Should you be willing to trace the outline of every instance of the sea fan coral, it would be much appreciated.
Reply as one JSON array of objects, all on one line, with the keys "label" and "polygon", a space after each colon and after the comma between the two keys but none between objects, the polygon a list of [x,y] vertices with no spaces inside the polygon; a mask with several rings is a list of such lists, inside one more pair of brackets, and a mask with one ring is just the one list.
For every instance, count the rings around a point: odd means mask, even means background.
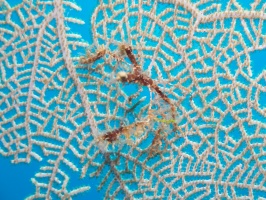
[{"label": "sea fan coral", "polygon": [[[74,173],[83,178],[89,176],[100,178],[98,188],[103,190],[106,199],[223,199],[257,199],[266,196],[265,175],[264,137],[266,132],[266,109],[263,103],[265,98],[265,65],[256,66],[255,54],[264,53],[266,46],[266,26],[265,1],[255,1],[246,7],[241,1],[158,0],[152,1],[100,0],[91,18],[93,44],[88,44],[83,40],[89,33],[78,33],[87,19],[78,20],[72,12],[82,10],[77,4],[71,1],[59,0],[41,0],[31,1],[25,0],[13,8],[4,0],[5,9],[0,9],[0,155],[12,158],[14,163],[26,162],[30,164],[32,158],[42,162],[42,167],[32,180],[37,189],[28,199],[44,198],[49,199],[74,199],[76,195],[89,190],[89,183],[71,185],[71,178]],[[142,67],[138,72],[142,77],[141,81],[134,75],[135,66]],[[131,55],[124,51],[127,46],[131,48]],[[91,49],[88,55],[86,49]]]}]

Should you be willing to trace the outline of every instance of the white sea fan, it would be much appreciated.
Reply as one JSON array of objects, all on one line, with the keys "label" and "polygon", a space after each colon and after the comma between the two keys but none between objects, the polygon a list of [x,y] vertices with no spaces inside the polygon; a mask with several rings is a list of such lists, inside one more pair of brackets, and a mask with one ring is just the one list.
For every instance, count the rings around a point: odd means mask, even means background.
[{"label": "white sea fan", "polygon": [[[266,130],[266,114],[262,99],[265,92],[265,70],[257,76],[251,73],[255,70],[251,60],[252,52],[266,49],[266,26],[265,1],[254,1],[248,10],[243,9],[240,1],[225,1],[141,0],[101,0],[93,14],[91,20],[95,50],[102,45],[111,53],[123,59],[122,63],[110,55],[106,55],[95,62],[85,66],[80,64],[80,52],[85,52],[89,45],[84,43],[78,31],[68,28],[65,23],[73,23],[82,26],[87,19],[80,20],[66,15],[67,7],[78,11],[82,9],[72,1],[25,0],[12,9],[5,0],[6,9],[1,9],[0,28],[0,155],[13,157],[13,163],[30,162],[32,158],[45,162],[39,171],[32,180],[36,187],[36,191],[29,199],[41,198],[50,199],[70,199],[89,189],[89,185],[70,188],[71,173],[77,173],[82,177],[89,175],[101,177],[100,189],[104,188],[106,199],[212,199],[254,199],[265,197],[265,146],[264,137]],[[117,83],[113,76],[122,71],[131,72],[132,65],[126,55],[120,54],[118,50],[120,44],[130,45],[144,74],[150,77],[176,106],[178,131],[173,132],[170,113],[164,118],[156,119],[167,106],[152,89],[136,84],[135,91],[127,89],[130,84]],[[150,122],[129,130],[140,132],[130,144],[118,139],[112,147],[102,136],[123,126],[130,126],[138,122]],[[145,101],[133,110],[129,116],[124,116],[132,106],[130,96],[135,103],[146,95]],[[149,115],[148,109],[153,109],[154,116]]]}]

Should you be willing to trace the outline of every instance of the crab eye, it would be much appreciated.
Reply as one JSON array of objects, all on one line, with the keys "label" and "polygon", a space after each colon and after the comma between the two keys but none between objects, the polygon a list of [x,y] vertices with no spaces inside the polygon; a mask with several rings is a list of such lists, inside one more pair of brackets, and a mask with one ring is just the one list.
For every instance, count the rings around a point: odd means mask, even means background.
[{"label": "crab eye", "polygon": [[123,71],[119,72],[118,73],[116,79],[118,81],[120,81],[124,82],[127,77],[127,73]]}]

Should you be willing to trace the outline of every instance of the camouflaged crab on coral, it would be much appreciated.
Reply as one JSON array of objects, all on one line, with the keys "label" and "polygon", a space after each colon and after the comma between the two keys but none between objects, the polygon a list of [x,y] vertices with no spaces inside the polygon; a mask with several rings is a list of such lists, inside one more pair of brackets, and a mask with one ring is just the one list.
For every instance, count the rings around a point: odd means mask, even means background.
[{"label": "camouflaged crab on coral", "polygon": [[[116,142],[121,144],[120,137],[125,137],[127,144],[136,145],[136,139],[145,139],[144,135],[155,133],[152,141],[149,147],[154,151],[155,146],[161,145],[161,132],[166,132],[166,130],[171,130],[171,132],[176,132],[181,129],[178,128],[176,107],[172,101],[163,93],[154,80],[152,80],[149,76],[142,72],[141,67],[137,62],[131,46],[124,44],[118,44],[117,50],[112,52],[102,45],[97,49],[94,55],[89,52],[87,53],[87,57],[82,56],[80,59],[80,64],[89,69],[92,68],[92,64],[106,56],[112,59],[112,58],[121,65],[124,65],[132,69],[131,72],[122,71],[118,68],[113,68],[111,73],[112,77],[115,73],[117,84],[120,82],[124,84],[137,84],[139,91],[143,87],[147,87],[150,93],[150,102],[146,106],[145,117],[139,118],[141,119],[136,118],[133,123],[126,124],[126,117],[118,128],[107,127],[112,129],[102,133],[97,140],[100,142],[106,141],[112,144]],[[170,109],[168,113],[165,112],[157,107],[157,111],[154,110],[154,101],[155,99],[151,92],[154,92]],[[145,96],[143,96],[131,107],[125,110],[125,114],[134,112],[136,108]],[[124,59],[125,54],[131,63],[127,63]],[[93,71],[96,72],[99,67],[98,65]],[[101,144],[100,146],[107,146],[108,144],[105,145]],[[165,128],[166,124],[170,128]],[[116,88],[120,90],[121,86]],[[134,95],[136,99],[138,95]]]}]

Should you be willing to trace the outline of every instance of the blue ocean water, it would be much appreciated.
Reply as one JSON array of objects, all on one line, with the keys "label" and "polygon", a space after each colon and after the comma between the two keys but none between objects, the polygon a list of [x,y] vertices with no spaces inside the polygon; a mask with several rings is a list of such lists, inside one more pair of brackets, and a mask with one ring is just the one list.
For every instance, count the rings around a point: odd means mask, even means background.
[{"label": "blue ocean water", "polygon": [[[33,160],[30,164],[20,164],[16,165],[10,164],[10,158],[6,158],[0,157],[0,187],[0,198],[4,200],[15,199],[23,199],[29,195],[32,194],[35,189],[30,180],[39,170],[42,165],[42,163]],[[82,9],[81,13],[69,10],[68,15],[83,19],[87,23],[83,26],[69,24],[69,26],[73,32],[77,32],[81,34],[84,41],[92,43],[93,39],[90,31],[91,27],[89,18],[99,2],[97,1],[93,1],[88,3],[82,0],[77,1],[77,3]],[[75,188],[75,185],[88,184],[91,188],[89,191],[75,197],[75,199],[103,199],[103,191],[99,193],[96,189],[99,182],[96,178],[92,179],[87,177],[81,180],[78,174],[70,173],[71,180],[69,185]],[[265,50],[258,50],[250,54],[252,62],[252,78],[256,78],[266,69]],[[207,148],[207,142],[215,143],[212,136],[213,128],[206,128],[204,134],[209,137],[206,143],[202,145],[199,153],[203,152]],[[244,136],[239,129],[235,127],[229,134],[234,141],[239,141]],[[235,122],[230,113],[224,117],[222,124],[224,127],[229,126]],[[237,166],[243,164],[242,161],[236,161],[228,170],[224,176],[224,180],[227,180],[232,170]],[[188,145],[181,150],[185,152],[196,160],[192,145]],[[194,104],[199,108],[203,107],[202,99],[197,94],[193,99]],[[248,195],[248,190],[244,188],[235,188],[236,193],[239,195]],[[266,124],[265,118],[254,111],[253,118]],[[201,143],[201,138],[197,135],[192,135],[187,138],[196,143]],[[232,62],[228,66],[231,74],[235,74],[236,70],[235,67],[236,63]],[[259,196],[266,196],[266,191],[254,190],[254,197]],[[265,106],[266,94],[262,92],[260,97],[261,107]],[[192,182],[198,179],[198,177],[190,176],[186,176],[186,182]],[[221,101],[217,103],[217,107],[223,110],[226,110],[226,105]],[[175,34],[180,37],[187,34],[186,30],[181,31],[177,30]],[[225,134],[222,130],[219,133],[219,140],[224,143]],[[250,2],[246,1],[240,3],[246,9],[250,9]],[[162,30],[158,25],[155,29],[155,34],[158,38]],[[230,80],[222,79],[221,77],[220,84],[222,85],[231,84]],[[190,105],[188,99],[183,102],[183,106],[189,109]],[[249,134],[251,135],[255,132],[255,127],[246,125],[250,129]],[[146,39],[146,45],[154,46],[154,41]],[[207,65],[211,66],[214,61],[210,58],[205,61]],[[210,28],[213,24],[205,24],[200,28]],[[194,41],[192,48],[199,48],[199,44]],[[207,122],[198,119],[197,125],[201,125]],[[182,137],[177,143],[181,146],[185,140]],[[207,74],[199,74],[197,78],[201,78],[204,76],[210,76]],[[235,179],[238,173],[234,173],[231,178],[230,181]],[[217,69],[217,73],[224,73],[223,68]],[[209,96],[210,99],[205,99],[209,101],[218,94],[214,94]],[[149,65],[149,60],[144,65],[144,69],[147,69]],[[209,162],[215,163],[215,158],[210,157]],[[12,1],[12,7],[21,2]],[[236,155],[240,153],[241,149],[239,148],[234,152]],[[226,164],[221,155],[221,162],[225,167]],[[151,77],[156,80],[156,73],[152,73]],[[199,194],[195,194],[195,196],[191,195],[189,199],[194,199]],[[188,86],[192,83],[188,81],[183,86]],[[205,177],[201,177],[199,180],[211,178],[207,176]],[[192,191],[193,187],[188,187],[187,192]],[[231,22],[229,18],[226,25],[230,26]],[[130,17],[130,23],[133,23],[135,19]],[[234,143],[228,143],[229,146],[234,147]],[[181,64],[179,68],[185,68],[186,66]],[[124,86],[124,90],[128,91],[128,86]],[[57,94],[51,92],[51,98]],[[183,196],[184,191],[180,191],[180,195]],[[171,43],[171,40],[166,39],[166,42]],[[213,86],[213,83],[206,83],[210,86]],[[201,67],[198,65],[192,67],[199,68]],[[229,149],[224,149],[225,152],[229,152]],[[244,141],[240,146],[245,146]],[[201,33],[195,33],[202,37]],[[230,103],[230,97],[228,97],[228,102]],[[180,43],[185,44],[185,40]],[[193,88],[193,92],[195,92],[196,88]],[[254,173],[257,173],[258,169],[256,169]],[[179,187],[178,182],[175,187]],[[221,186],[219,190],[224,190]],[[110,29],[114,28],[111,24]],[[253,143],[257,143],[261,141],[256,141]],[[158,13],[160,13],[160,9],[158,9]],[[256,149],[253,151],[261,151]],[[45,158],[42,162],[46,162]],[[232,195],[230,190],[228,193]],[[164,78],[167,75],[163,74]],[[243,116],[244,119],[247,116]],[[162,10],[164,9],[162,5]],[[199,49],[199,54],[201,53]]]},{"label": "blue ocean water", "polygon": [[[15,165],[11,163],[12,158],[8,158],[0,156],[0,200],[19,200],[24,199],[33,194],[35,190],[35,186],[32,184],[31,179],[39,170],[42,165],[42,162],[45,162],[45,158],[41,163],[33,159],[29,165],[24,163]],[[78,12],[71,13],[71,9],[68,13],[70,17],[72,13],[76,17],[82,19],[86,22],[84,26],[80,26],[70,25],[73,30],[76,31],[83,36],[83,40],[89,43],[93,43],[90,20],[93,12],[95,8],[98,4],[98,0],[94,0],[89,2],[82,0],[76,0],[75,2],[83,9]],[[97,187],[99,184],[99,180],[96,178],[90,178],[89,179],[87,175],[83,180],[77,174],[73,173],[71,177],[71,184],[75,189],[75,184],[77,183],[85,185],[89,183],[89,186],[92,188],[90,190],[80,195],[76,196],[76,200],[91,199],[103,199],[103,192],[98,191]],[[22,2],[22,0],[7,0],[11,7],[15,6]]]}]

